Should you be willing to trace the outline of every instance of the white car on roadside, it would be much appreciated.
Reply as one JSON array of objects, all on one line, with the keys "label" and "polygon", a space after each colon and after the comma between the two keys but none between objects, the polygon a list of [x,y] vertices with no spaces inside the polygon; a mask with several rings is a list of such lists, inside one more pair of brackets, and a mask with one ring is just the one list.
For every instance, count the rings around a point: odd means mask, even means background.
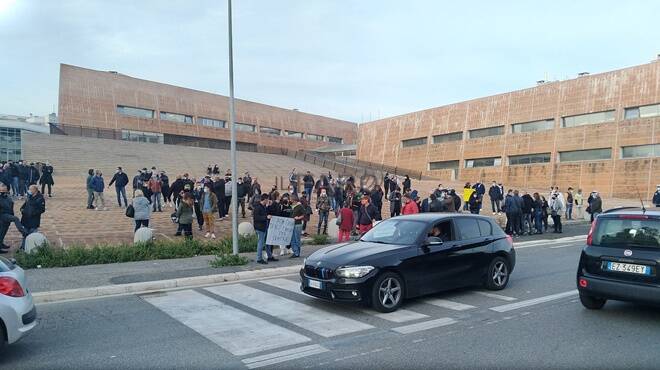
[{"label": "white car on roadside", "polygon": [[23,269],[13,261],[0,256],[0,348],[8,344],[14,343],[35,327],[37,323],[36,319],[37,315],[32,296],[27,287],[25,273]]}]

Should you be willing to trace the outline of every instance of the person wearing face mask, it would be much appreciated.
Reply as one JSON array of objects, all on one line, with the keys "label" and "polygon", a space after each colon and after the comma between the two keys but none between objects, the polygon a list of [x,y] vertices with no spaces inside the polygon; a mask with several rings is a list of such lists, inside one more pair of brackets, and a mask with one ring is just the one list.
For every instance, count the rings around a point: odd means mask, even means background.
[{"label": "person wearing face mask", "polygon": [[244,182],[243,178],[239,177],[238,176],[237,183],[237,191],[238,205],[240,208],[242,216],[242,218],[246,218],[245,209],[246,197],[248,194],[250,188],[248,184]]},{"label": "person wearing face mask", "polygon": [[40,226],[41,216],[46,210],[46,206],[44,197],[39,191],[37,185],[29,185],[27,192],[27,196],[25,201],[21,208],[21,222],[26,230],[21,247],[21,249],[24,249],[25,243],[25,239],[28,235],[37,231]]},{"label": "person wearing face mask", "polygon": [[116,195],[119,207],[122,207],[122,201],[121,203],[122,196],[124,201],[124,206],[126,207],[128,206],[126,193],[125,188],[129,181],[128,177],[123,171],[122,167],[117,167],[117,171],[113,176],[108,186],[115,184]]},{"label": "person wearing face mask", "polygon": [[200,202],[203,219],[203,224],[206,230],[205,238],[209,238],[216,239],[215,230],[215,213],[218,212],[218,201],[217,197],[212,190],[212,184],[208,182],[204,187]]},{"label": "person wearing face mask", "polygon": [[492,181],[492,184],[489,189],[488,193],[490,198],[493,215],[497,214],[501,214],[501,210],[500,201],[502,195],[500,192],[500,188],[497,184],[496,181]]},{"label": "person wearing face mask", "polygon": [[323,235],[327,235],[327,231],[328,223],[329,212],[331,208],[331,203],[329,198],[328,198],[326,190],[322,188],[320,195],[317,199],[316,208],[318,211],[319,216],[319,220],[317,226],[317,234],[321,234],[321,227],[323,224]]},{"label": "person wearing face mask", "polygon": [[12,199],[8,195],[8,187],[4,184],[0,184],[0,253],[7,253],[10,247],[4,244],[4,239],[11,223],[13,222],[18,230],[24,237],[28,235],[27,230],[20,221],[14,214],[14,204]]},{"label": "person wearing face mask", "polygon": [[653,203],[656,207],[660,207],[660,185],[659,183],[656,187],[656,190],[654,194],[653,195],[652,201]]},{"label": "person wearing face mask", "polygon": [[52,187],[54,184],[53,174],[54,170],[48,161],[47,161],[45,165],[43,166],[42,171],[42,175],[40,179],[41,189],[41,193],[44,194],[45,188],[47,185],[48,189],[48,197],[52,197]]},{"label": "person wearing face mask", "polygon": [[201,209],[202,205],[201,200],[202,202],[202,197],[204,193],[203,186],[201,183],[196,183],[191,195],[192,195],[193,199],[193,206],[194,214],[196,218],[198,223],[198,227],[199,231],[202,231],[204,226],[204,219],[203,214]]},{"label": "person wearing face mask", "polygon": [[[105,186],[101,171],[97,170],[92,180],[92,186],[94,193],[94,205],[96,210],[100,211],[104,210],[107,211],[108,209],[106,206],[104,196],[104,190]],[[99,207],[99,200],[102,207],[103,208]]]}]

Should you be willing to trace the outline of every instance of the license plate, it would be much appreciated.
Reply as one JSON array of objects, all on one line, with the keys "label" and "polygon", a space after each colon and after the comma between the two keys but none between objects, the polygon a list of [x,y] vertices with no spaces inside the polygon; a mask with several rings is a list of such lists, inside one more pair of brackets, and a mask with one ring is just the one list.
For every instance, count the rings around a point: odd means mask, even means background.
[{"label": "license plate", "polygon": [[607,270],[611,271],[631,273],[635,274],[646,275],[651,275],[650,267],[648,266],[633,264],[613,262],[607,262]]},{"label": "license plate", "polygon": [[308,279],[307,283],[308,287],[317,289],[321,290],[322,288],[322,282],[320,281],[309,279]]}]

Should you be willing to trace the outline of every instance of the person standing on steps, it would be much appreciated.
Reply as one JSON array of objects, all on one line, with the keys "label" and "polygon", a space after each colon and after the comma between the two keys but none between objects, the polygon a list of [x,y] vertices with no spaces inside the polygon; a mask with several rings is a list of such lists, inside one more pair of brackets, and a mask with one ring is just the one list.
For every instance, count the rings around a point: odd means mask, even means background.
[{"label": "person standing on steps", "polygon": [[215,215],[218,210],[218,201],[217,196],[212,192],[212,183],[206,183],[204,188],[200,202],[203,219],[203,224],[206,230],[205,238],[216,239],[215,230]]},{"label": "person standing on steps", "polygon": [[584,200],[582,192],[582,189],[578,189],[576,194],[574,195],[574,199],[576,210],[576,218],[579,220],[583,219],[584,215],[582,210],[583,208]]},{"label": "person standing on steps", "polygon": [[9,191],[8,187],[3,184],[0,184],[0,254],[8,253],[10,247],[4,244],[4,239],[11,223],[13,222],[20,233],[24,238],[27,234],[27,230],[20,221],[14,214],[14,203],[8,193]]},{"label": "person standing on steps", "polygon": [[328,221],[329,214],[331,207],[331,203],[329,198],[325,189],[322,189],[320,195],[317,199],[316,208],[318,211],[319,219],[317,227],[317,234],[321,234],[321,228],[323,225],[323,235],[327,235]]},{"label": "person standing on steps", "polygon": [[124,206],[127,207],[128,205],[126,193],[125,188],[129,180],[127,175],[123,172],[122,167],[117,167],[117,171],[113,176],[108,186],[115,184],[116,195],[117,197],[118,205],[121,209],[122,205],[121,200],[123,196]]},{"label": "person standing on steps", "polygon": [[52,186],[54,186],[54,181],[53,176],[54,170],[52,165],[47,161],[45,165],[43,166],[42,171],[42,175],[40,179],[41,189],[41,193],[45,195],[45,187],[48,186],[48,197],[52,197]]},{"label": "person standing on steps", "polygon": [[94,169],[89,169],[88,171],[88,175],[86,181],[86,188],[88,196],[87,201],[87,209],[94,209],[93,203],[94,199],[94,192],[93,188],[92,181],[94,177]]},{"label": "person standing on steps", "polygon": [[134,210],[134,219],[135,225],[134,232],[143,226],[145,227],[149,227],[149,222],[151,215],[151,206],[148,199],[144,195],[142,191],[138,189],[135,192],[135,196],[132,201],[132,203]]},{"label": "person standing on steps", "polygon": [[155,173],[153,173],[151,178],[148,183],[148,186],[151,193],[151,203],[153,208],[152,211],[154,212],[159,211],[157,212],[162,212],[161,196],[162,194],[162,185],[160,181]]},{"label": "person standing on steps", "polygon": [[311,198],[312,190],[314,186],[314,179],[310,171],[307,171],[305,176],[303,177],[304,193],[307,198],[307,200],[311,201]]},{"label": "person standing on steps", "polygon": [[[101,171],[97,170],[92,180],[92,186],[94,193],[94,203],[95,209],[99,211],[104,210],[108,210],[105,203],[104,194],[104,190],[105,186]],[[99,200],[101,204],[103,208],[99,207]]]},{"label": "person standing on steps", "polygon": [[302,224],[305,217],[305,211],[304,207],[301,203],[297,195],[291,196],[292,206],[291,216],[294,220],[294,229],[291,242],[291,248],[293,252],[292,256],[289,258],[296,258],[300,257],[301,251],[301,244]]},{"label": "person standing on steps", "polygon": [[[260,264],[266,264],[270,261],[276,260],[272,255],[272,247],[265,245],[269,221],[272,216],[268,213],[267,205],[269,201],[269,194],[263,194],[259,195],[260,199],[253,208],[253,225],[258,238],[256,262]],[[267,254],[267,262],[263,257],[263,250],[265,246]]]},{"label": "person standing on steps", "polygon": [[[193,233],[192,228],[193,218],[194,200],[191,192],[184,192],[181,200],[177,209],[176,215],[180,229],[186,239],[193,239]],[[182,235],[178,230],[176,235]]]},{"label": "person standing on steps", "polygon": [[161,183],[161,190],[163,198],[163,208],[167,207],[168,205],[171,209],[172,207],[172,202],[171,195],[172,195],[169,182],[169,177],[167,176],[165,171],[161,171],[158,177]]},{"label": "person standing on steps", "polygon": [[493,180],[488,192],[491,202],[491,204],[493,215],[497,214],[501,214],[501,203],[502,193],[500,192],[500,188],[497,184],[495,180]]}]

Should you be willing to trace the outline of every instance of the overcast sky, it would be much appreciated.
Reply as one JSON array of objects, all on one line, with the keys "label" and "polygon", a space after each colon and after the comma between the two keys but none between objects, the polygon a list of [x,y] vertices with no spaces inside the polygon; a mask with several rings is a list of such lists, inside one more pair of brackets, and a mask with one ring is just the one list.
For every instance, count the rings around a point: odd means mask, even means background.
[{"label": "overcast sky", "polygon": [[[274,0],[234,0],[235,91],[238,98],[359,122],[367,121],[532,86],[540,79],[565,79],[585,70],[594,73],[650,62],[660,51],[660,1],[550,1],[496,1]],[[115,70],[130,76],[227,95],[227,8],[224,0],[0,0],[0,114],[46,114],[57,107],[59,62],[100,70]]]}]

